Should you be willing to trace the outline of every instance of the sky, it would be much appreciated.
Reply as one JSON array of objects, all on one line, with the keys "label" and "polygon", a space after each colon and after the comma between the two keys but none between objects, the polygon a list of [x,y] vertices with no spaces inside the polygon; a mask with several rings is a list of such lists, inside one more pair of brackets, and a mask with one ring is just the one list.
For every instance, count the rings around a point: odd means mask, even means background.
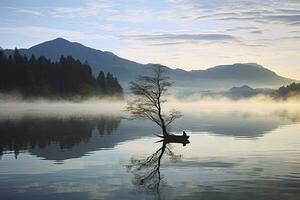
[{"label": "sky", "polygon": [[106,51],[110,51],[119,56],[142,63],[158,63],[166,65],[172,68],[179,68],[187,70],[198,69],[205,69],[216,65],[251,62],[260,64],[284,76],[300,80],[300,0],[152,0],[28,0],[24,1],[14,0],[0,0],[0,47],[5,48],[28,48],[41,42],[61,37],[71,41],[78,42],[90,47]]}]

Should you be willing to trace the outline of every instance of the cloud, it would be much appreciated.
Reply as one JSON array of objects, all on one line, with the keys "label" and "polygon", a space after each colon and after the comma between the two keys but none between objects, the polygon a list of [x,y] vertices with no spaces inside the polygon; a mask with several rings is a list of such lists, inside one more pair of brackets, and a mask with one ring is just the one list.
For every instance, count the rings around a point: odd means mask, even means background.
[{"label": "cloud", "polygon": [[44,16],[41,12],[33,10],[23,9],[17,9],[15,10],[21,13],[29,14],[39,16]]},{"label": "cloud", "polygon": [[237,27],[226,29],[224,30],[229,31],[233,31],[248,30],[256,30],[259,28],[252,26],[253,27],[248,26],[244,27],[243,26],[239,26]]},{"label": "cloud", "polygon": [[[257,41],[245,41],[243,38],[234,36],[229,34],[142,34],[140,35],[125,35],[121,36],[122,41],[123,40],[131,40],[136,41],[151,42],[149,46],[165,46],[184,45],[186,44],[199,45],[199,42],[206,42],[205,44],[207,45],[219,43],[226,44],[236,44],[240,46],[251,47],[265,47],[265,44],[259,43],[258,45]],[[259,30],[254,30],[256,31],[252,31],[252,32],[258,34],[263,32]]]},{"label": "cloud", "polygon": [[188,43],[186,42],[165,42],[161,43],[156,43],[150,45],[152,46],[167,46],[178,45]]},{"label": "cloud", "polygon": [[264,0],[266,1],[252,0],[242,0],[238,1],[234,0],[191,0],[171,0],[171,2],[175,8],[181,11],[180,14],[184,16],[183,19],[196,20],[205,20],[209,19],[211,20],[234,21],[247,21],[263,23],[272,23],[277,22],[284,23],[288,25],[293,25],[292,23],[300,23],[300,4],[294,3],[297,1]]},{"label": "cloud", "polygon": [[298,26],[300,25],[300,22],[292,22],[294,23],[290,23],[289,25]]},{"label": "cloud", "polygon": [[242,12],[241,15],[236,17],[237,16],[231,17],[226,17],[228,16],[215,18],[215,20],[230,21],[245,21],[261,23],[263,24],[268,23],[279,23],[287,25],[299,25],[300,21],[300,15],[258,15],[254,16],[244,15],[243,14]]},{"label": "cloud", "polygon": [[300,20],[300,15],[271,15],[262,17],[264,19],[271,20],[269,21],[284,22],[298,22],[299,24]]},{"label": "cloud", "polygon": [[262,34],[264,32],[260,30],[253,30],[255,31],[251,31],[250,33],[257,34]]},{"label": "cloud", "polygon": [[153,34],[145,35],[147,34],[143,35],[131,35],[123,36],[123,39],[135,40],[139,40],[158,41],[214,41],[231,40],[236,40],[236,38],[234,36],[225,34]]},{"label": "cloud", "polygon": [[77,7],[60,7],[56,8],[52,11],[52,15],[56,17],[76,18],[77,17],[92,17],[101,16],[103,12],[104,13],[109,12],[113,12],[112,6],[108,2],[104,1],[90,0],[85,5]]},{"label": "cloud", "polygon": [[273,15],[275,14],[267,15],[262,13],[258,14],[246,14],[242,12],[240,12],[238,16],[231,16],[223,15],[222,13],[207,15],[209,16],[202,16],[198,17],[198,19],[202,19],[207,18],[214,20],[231,21],[245,21],[261,23],[281,23],[287,25],[298,25],[300,22],[300,15],[288,14],[290,15]]},{"label": "cloud", "polygon": [[[86,18],[91,17],[99,19],[103,21],[131,22],[136,23],[159,22],[160,20],[178,22],[178,20],[205,20],[240,21],[248,21],[264,23],[271,22],[280,22],[292,25],[299,23],[300,5],[297,1],[265,0],[266,1],[254,0],[170,0],[166,0],[165,7],[160,7],[158,3],[138,0],[134,0],[127,4],[120,0],[113,1],[105,0],[89,0],[81,5],[74,5],[70,7],[66,6],[62,7],[57,7],[49,10],[51,17],[68,18]],[[42,12],[35,10],[23,9],[19,9],[20,12],[37,15],[42,15]]]},{"label": "cloud", "polygon": [[277,39],[281,40],[300,40],[300,36],[291,36],[287,37],[283,37]]},{"label": "cloud", "polygon": [[41,12],[36,10],[28,9],[13,7],[3,7],[1,8],[5,8],[13,10],[16,12],[20,13],[33,15],[38,16],[43,16],[45,15]]},{"label": "cloud", "polygon": [[279,12],[282,12],[288,14],[300,14],[300,10],[298,9],[299,10],[295,9],[278,9]]},{"label": "cloud", "polygon": [[0,27],[0,33],[18,34],[32,37],[33,39],[42,40],[48,40],[51,38],[63,37],[66,38],[73,40],[84,40],[87,38],[92,39],[96,39],[100,37],[99,35],[86,32],[75,31],[62,29],[58,29],[45,27],[37,26],[21,26],[17,27]]},{"label": "cloud", "polygon": [[144,23],[157,21],[161,19],[167,20],[171,18],[171,14],[168,10],[163,10],[145,5],[148,2],[143,2],[139,0],[132,1],[131,3],[124,5],[124,1],[120,0],[113,1],[105,0],[100,1],[98,0],[88,0],[86,4],[81,6],[73,7],[60,7],[56,8],[51,12],[52,16],[62,18],[86,18],[91,17],[89,18],[94,18],[98,17],[105,21],[127,22],[138,23]]}]

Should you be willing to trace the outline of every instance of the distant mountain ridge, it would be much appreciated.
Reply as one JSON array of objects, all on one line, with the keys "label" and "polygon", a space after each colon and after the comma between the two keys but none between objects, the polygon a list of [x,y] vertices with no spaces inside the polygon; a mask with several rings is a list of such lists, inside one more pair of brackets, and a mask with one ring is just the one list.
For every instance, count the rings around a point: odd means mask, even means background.
[{"label": "distant mountain ridge", "polygon": [[207,91],[204,93],[202,93],[202,96],[211,97],[221,97],[219,96],[225,97],[236,100],[240,99],[244,99],[259,96],[264,96],[279,100],[285,99],[293,97],[298,98],[300,94],[300,83],[292,83],[286,86],[283,86],[277,89],[263,88],[252,88],[247,85],[245,85],[238,87],[233,87],[226,91],[216,92],[211,91]]},{"label": "distant mountain ridge", "polygon": [[233,87],[229,90],[224,92],[223,95],[232,99],[239,99],[253,97],[258,95],[273,96],[276,91],[277,90],[272,89],[262,88],[252,88],[246,85],[244,85],[240,87]]},{"label": "distant mountain ridge", "polygon": [[[207,70],[195,70],[187,71],[180,69],[173,69],[166,67],[168,75],[176,82],[177,90],[183,88],[189,88],[193,93],[205,89],[227,89],[239,85],[247,85],[257,87],[268,87],[275,88],[297,81],[292,79],[286,78],[278,75],[274,72],[255,63],[238,63],[231,65],[221,65],[206,69]],[[83,62],[87,61],[90,65],[94,74],[96,75],[101,71],[110,72],[114,75],[124,84],[126,84],[138,75],[148,73],[150,64],[142,64],[126,59],[120,57],[111,52],[103,51],[88,47],[76,42],[71,42],[62,38],[59,38],[41,43],[27,49],[19,49],[20,53],[29,56],[33,54],[37,56],[44,56],[54,61],[57,61],[61,55],[67,56],[71,56]],[[11,54],[12,50],[5,50],[6,55]]]}]

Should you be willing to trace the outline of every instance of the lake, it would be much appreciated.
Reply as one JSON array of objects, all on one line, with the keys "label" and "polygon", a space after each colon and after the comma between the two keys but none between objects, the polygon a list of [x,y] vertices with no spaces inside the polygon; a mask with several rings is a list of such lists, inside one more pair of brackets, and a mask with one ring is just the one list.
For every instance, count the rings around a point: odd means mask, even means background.
[{"label": "lake", "polygon": [[103,105],[93,104],[54,104],[40,103],[36,104],[19,104],[0,105],[0,188],[1,200],[12,199],[73,199],[200,199],[300,199],[300,105],[274,104],[205,104],[198,103],[178,105],[184,116],[172,125],[170,132],[180,135],[184,129],[190,137],[188,144],[158,142],[160,138],[154,135],[160,133],[159,129],[149,121],[129,119],[122,111],[122,105],[112,104]]}]

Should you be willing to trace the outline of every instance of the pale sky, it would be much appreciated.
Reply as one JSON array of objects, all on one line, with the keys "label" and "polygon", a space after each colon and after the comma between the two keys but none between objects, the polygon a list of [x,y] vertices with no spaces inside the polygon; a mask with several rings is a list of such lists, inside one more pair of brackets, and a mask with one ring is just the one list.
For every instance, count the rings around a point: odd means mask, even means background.
[{"label": "pale sky", "polygon": [[243,62],[255,62],[268,68],[283,76],[294,78],[300,80],[300,0],[127,0],[35,0],[19,1],[15,0],[0,0],[0,47],[5,48],[28,48],[38,43],[60,37],[98,49],[112,52],[124,58],[143,63],[160,63],[173,68],[181,68],[186,70],[197,69],[205,69],[216,65]]}]

